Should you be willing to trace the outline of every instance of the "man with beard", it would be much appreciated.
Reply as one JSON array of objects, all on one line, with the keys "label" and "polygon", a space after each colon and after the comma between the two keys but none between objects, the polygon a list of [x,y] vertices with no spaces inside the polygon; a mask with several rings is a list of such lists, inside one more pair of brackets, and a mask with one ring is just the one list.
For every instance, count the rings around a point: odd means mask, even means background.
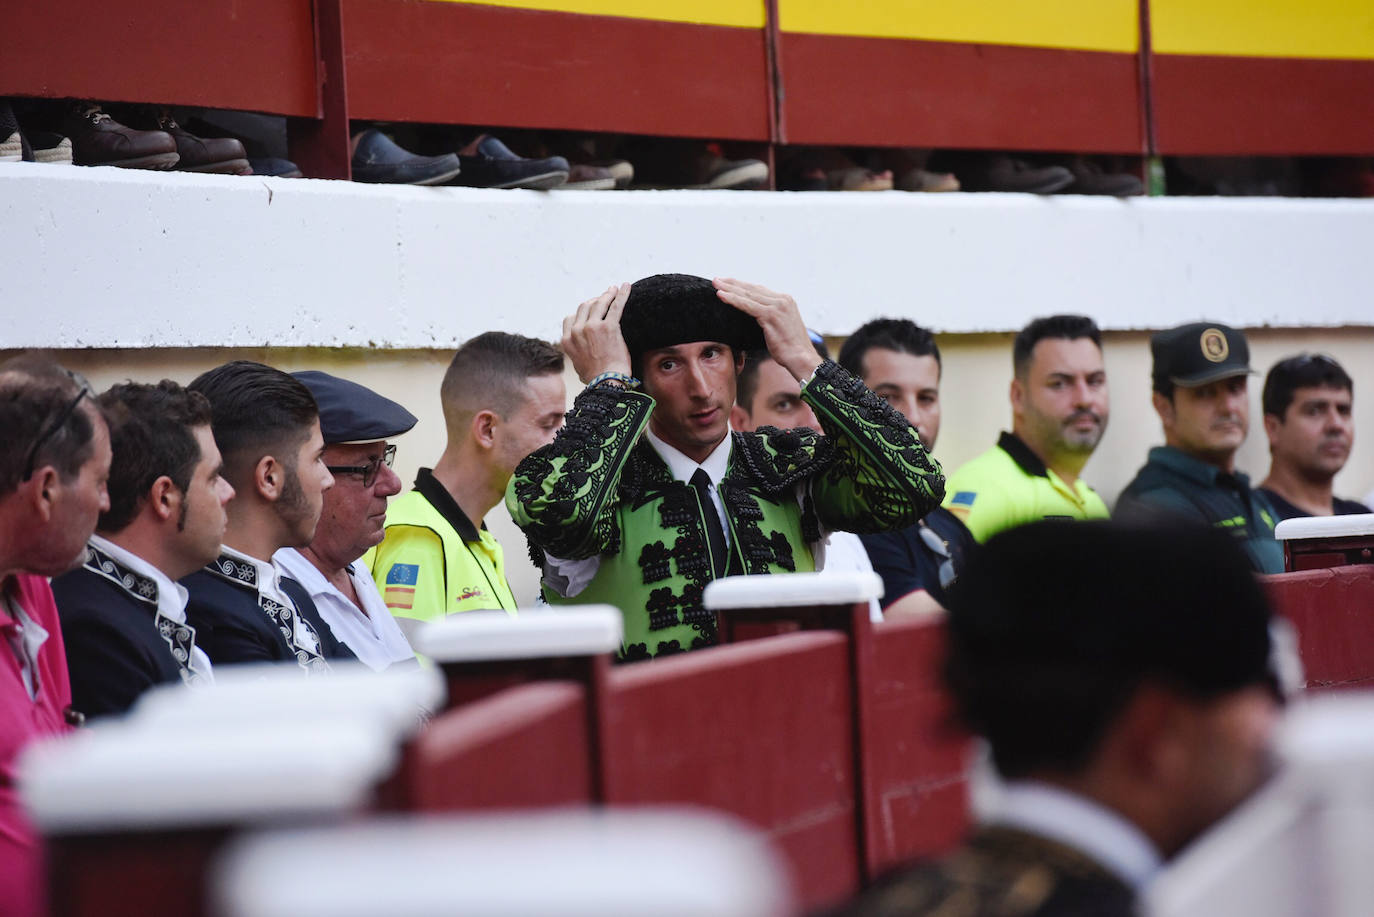
[{"label": "man with beard", "polygon": [[202,684],[212,679],[210,663],[185,618],[186,590],[175,582],[218,557],[226,524],[225,505],[235,493],[221,475],[221,458],[212,435],[210,406],[203,396],[166,379],[157,385],[129,383],[116,385],[97,399],[109,423],[113,458],[108,486],[110,502],[88,543],[83,565],[53,580],[71,677],[73,707],[88,717],[124,713],[146,689],[165,682]]},{"label": "man with beard", "polygon": [[1168,515],[1223,529],[1242,542],[1256,572],[1284,572],[1283,550],[1272,534],[1278,517],[1266,497],[1251,487],[1249,477],[1235,469],[1235,456],[1248,432],[1249,345],[1241,332],[1216,322],[1196,322],[1159,332],[1151,337],[1153,403],[1163,425],[1166,445],[1149,450],[1147,461],[1121,495],[1116,508],[1116,517],[1126,519]]},{"label": "man with beard", "polygon": [[274,556],[275,565],[306,588],[330,631],[371,669],[380,671],[393,665],[416,666],[416,657],[398,623],[389,610],[361,556],[382,541],[388,499],[401,491],[401,480],[391,468],[397,447],[387,441],[410,430],[418,419],[399,404],[359,384],[317,370],[292,374],[309,388],[318,403],[326,466],[336,482],[324,495],[322,516],[309,546],[281,548]]},{"label": "man with beard", "polygon": [[[1271,644],[1268,598],[1236,543],[1219,532],[1188,525],[1137,527],[1114,522],[1038,522],[996,535],[977,553],[950,595],[943,679],[959,721],[985,740],[1001,783],[982,808],[980,823],[957,849],[942,859],[894,874],[842,913],[850,917],[1134,917],[1139,893],[1168,861],[1262,785],[1273,771],[1271,740],[1281,703]],[[1074,564],[1073,576],[1046,576],[1046,570],[1062,569],[1068,558]]]},{"label": "man with beard", "polygon": [[1333,478],[1347,462],[1353,443],[1353,381],[1335,359],[1319,354],[1302,354],[1277,362],[1267,374],[1262,397],[1265,430],[1270,443],[1271,463],[1269,474],[1259,487],[1275,508],[1279,519],[1306,516],[1340,515],[1372,512],[1362,503],[1333,496]]},{"label": "man with beard", "polygon": [[107,427],[85,381],[44,359],[25,355],[0,365],[0,528],[0,708],[0,903],[7,916],[28,917],[45,913],[40,843],[19,802],[14,762],[28,743],[66,731],[71,696],[60,624],[48,579],[77,565],[100,514],[110,507],[105,483],[112,461]]},{"label": "man with beard", "polygon": [[182,580],[190,594],[186,617],[215,666],[237,663],[293,660],[308,674],[328,672],[327,658],[353,658],[321,620],[307,592],[295,581],[280,575],[270,559],[279,548],[309,545],[321,514],[324,493],[334,482],[323,460],[324,447],[315,399],[301,382],[272,367],[248,361],[234,361],[202,374],[188,386],[204,395],[211,405],[213,434],[224,462],[224,477],[234,489],[221,553],[201,570]]},{"label": "man with beard", "polygon": [[949,477],[944,506],[962,520],[978,541],[984,541],[997,532],[1036,520],[1106,518],[1109,512],[1101,498],[1080,476],[1105,431],[1109,414],[1109,396],[1099,330],[1091,318],[1075,315],[1057,315],[1034,320],[1018,333],[1013,346],[1014,375],[1009,388],[1014,420],[1012,432],[1002,434],[996,446],[960,467]]}]

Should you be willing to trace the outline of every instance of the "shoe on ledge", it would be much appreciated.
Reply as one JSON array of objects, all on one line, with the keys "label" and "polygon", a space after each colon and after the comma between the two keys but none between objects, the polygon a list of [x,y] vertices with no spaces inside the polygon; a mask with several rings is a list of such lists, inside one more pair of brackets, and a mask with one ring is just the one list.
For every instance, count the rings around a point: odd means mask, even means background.
[{"label": "shoe on ledge", "polygon": [[203,173],[246,175],[252,173],[242,141],[228,137],[200,137],[192,134],[180,126],[168,109],[162,108],[151,112],[151,122],[145,126],[154,127],[167,133],[174,139],[180,159],[176,166],[177,170]]},{"label": "shoe on ledge", "polygon": [[61,132],[71,140],[73,160],[77,165],[90,166],[106,165],[127,168],[166,170],[174,168],[180,159],[176,142],[170,134],[160,130],[138,130],[117,122],[97,104],[85,101],[73,102],[66,111]]},{"label": "shoe on ledge", "polygon": [[462,167],[457,156],[451,153],[435,156],[423,156],[407,151],[376,129],[368,129],[355,137],[352,161],[352,178],[356,182],[406,184],[427,186],[447,183],[461,172]]},{"label": "shoe on ledge", "polygon": [[560,187],[568,181],[570,170],[568,160],[560,155],[537,159],[529,159],[518,156],[497,138],[484,134],[460,150],[457,155],[463,169],[452,184],[479,188],[518,188],[547,190]]}]

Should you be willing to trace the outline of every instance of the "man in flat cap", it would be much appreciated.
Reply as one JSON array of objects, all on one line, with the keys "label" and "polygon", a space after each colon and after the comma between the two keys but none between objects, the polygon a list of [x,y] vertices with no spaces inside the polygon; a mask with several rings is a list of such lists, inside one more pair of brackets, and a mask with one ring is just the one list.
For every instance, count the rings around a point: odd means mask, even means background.
[{"label": "man in flat cap", "polygon": [[1248,432],[1248,377],[1251,373],[1247,340],[1241,332],[1218,322],[1195,322],[1156,333],[1151,340],[1153,360],[1153,403],[1163,425],[1166,445],[1151,449],[1146,463],[1119,497],[1115,512],[1117,518],[1132,519],[1166,514],[1221,528],[1242,542],[1256,572],[1283,573],[1283,550],[1272,534],[1278,518],[1267,498],[1252,486],[1247,475],[1235,469],[1235,457]]},{"label": "man in flat cap", "polygon": [[211,664],[186,617],[187,590],[176,582],[219,557],[227,522],[226,508],[235,491],[221,475],[222,460],[211,431],[211,408],[206,398],[167,379],[156,384],[120,383],[97,398],[108,423],[113,456],[107,487],[110,503],[89,540],[82,565],[51,582],[60,612],[75,709],[88,717],[124,714],[147,689],[162,683],[206,684],[212,680]]},{"label": "man in flat cap", "polygon": [[[1136,913],[1134,902],[1161,865],[1257,789],[1272,772],[1270,740],[1281,702],[1271,651],[1267,597],[1235,540],[1216,530],[1172,522],[1165,527],[1140,527],[1105,521],[1049,521],[1012,528],[989,539],[950,593],[944,678],[960,720],[987,742],[1000,782],[972,835],[948,857],[895,874],[868,891],[844,913],[850,917],[979,917],[993,913],[1002,917],[1127,917]],[[1074,558],[1073,577],[1045,577],[1044,570],[1062,567],[1064,558]]]},{"label": "man in flat cap", "polygon": [[[578,396],[558,438],[520,463],[505,500],[543,569],[544,596],[551,602],[605,602],[621,607],[625,620],[622,659],[641,659],[716,644],[716,621],[701,603],[705,584],[723,575],[811,571],[818,566],[815,552],[827,529],[860,532],[903,528],[939,504],[944,480],[911,424],[851,375],[816,353],[793,298],[741,281],[665,273],[615,287],[581,304],[564,322],[563,348],[586,387]],[[803,398],[826,431],[765,429],[733,435],[727,423],[745,350],[762,347],[801,384]]]},{"label": "man in flat cap", "polygon": [[384,540],[367,559],[388,608],[408,635],[426,621],[442,620],[449,615],[488,610],[516,614],[516,601],[506,578],[503,548],[485,525],[485,517],[501,501],[517,464],[535,449],[551,442],[566,409],[563,354],[550,343],[522,335],[493,331],[474,336],[457,350],[446,371],[439,391],[447,436],[445,448],[433,468],[420,468],[412,490],[393,501],[388,514]]},{"label": "man in flat cap", "polygon": [[316,370],[291,374],[308,388],[318,404],[324,448],[323,461],[336,482],[324,495],[321,516],[312,541],[303,547],[283,547],[274,554],[274,564],[306,589],[326,626],[362,663],[377,671],[396,665],[415,665],[415,656],[404,634],[387,608],[366,565],[358,560],[382,540],[388,499],[401,491],[401,480],[391,468],[397,447],[388,441],[410,430],[418,419],[399,404],[359,384]]}]

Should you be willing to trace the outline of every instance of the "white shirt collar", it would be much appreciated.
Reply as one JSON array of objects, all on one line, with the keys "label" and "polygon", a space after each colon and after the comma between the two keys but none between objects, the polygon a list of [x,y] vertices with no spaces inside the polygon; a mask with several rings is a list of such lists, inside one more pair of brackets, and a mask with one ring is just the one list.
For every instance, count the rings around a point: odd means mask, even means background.
[{"label": "white shirt collar", "polygon": [[651,445],[668,466],[675,480],[689,481],[698,468],[705,470],[713,485],[719,484],[728,469],[732,445],[732,436],[727,428],[727,434],[703,462],[697,463],[653,433],[651,429],[646,429],[644,433]]},{"label": "white shirt collar", "polygon": [[320,570],[295,548],[282,548],[273,554],[273,566],[282,574],[298,581],[313,598],[330,593],[342,595],[329,581]]},{"label": "white shirt collar", "polygon": [[1072,847],[1091,857],[1138,891],[1161,866],[1161,856],[1153,844],[1137,826],[1117,813],[1083,796],[1038,781],[1018,780],[1005,783],[996,807],[986,820],[992,823],[1023,829]]},{"label": "white shirt collar", "polygon": [[133,572],[153,580],[157,587],[157,609],[159,613],[180,624],[186,623],[185,609],[188,599],[188,593],[185,587],[173,581],[152,564],[118,544],[93,533],[88,542],[94,547]]}]

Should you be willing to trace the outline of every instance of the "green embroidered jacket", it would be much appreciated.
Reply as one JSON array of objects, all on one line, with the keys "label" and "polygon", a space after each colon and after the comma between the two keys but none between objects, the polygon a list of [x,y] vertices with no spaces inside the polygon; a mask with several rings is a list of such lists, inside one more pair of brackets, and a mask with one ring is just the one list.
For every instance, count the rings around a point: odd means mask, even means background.
[{"label": "green embroidered jacket", "polygon": [[[626,623],[622,658],[641,658],[712,645],[717,641],[715,618],[702,607],[701,592],[711,577],[703,508],[689,484],[673,479],[665,463],[642,437],[655,401],[643,392],[596,388],[579,394],[556,441],[522,460],[506,492],[506,507],[527,536],[533,561],[545,571],[544,595],[552,604],[606,602],[621,608]],[[729,572],[752,574],[813,570],[810,544],[820,540],[822,529],[865,533],[905,528],[939,505],[945,487],[941,471],[905,418],[832,361],[824,362],[801,392],[826,431],[761,429],[758,433],[734,433],[729,468],[718,488],[730,526],[731,554]],[[566,598],[550,582],[547,555],[565,560],[599,557],[599,565],[590,585]]]}]

